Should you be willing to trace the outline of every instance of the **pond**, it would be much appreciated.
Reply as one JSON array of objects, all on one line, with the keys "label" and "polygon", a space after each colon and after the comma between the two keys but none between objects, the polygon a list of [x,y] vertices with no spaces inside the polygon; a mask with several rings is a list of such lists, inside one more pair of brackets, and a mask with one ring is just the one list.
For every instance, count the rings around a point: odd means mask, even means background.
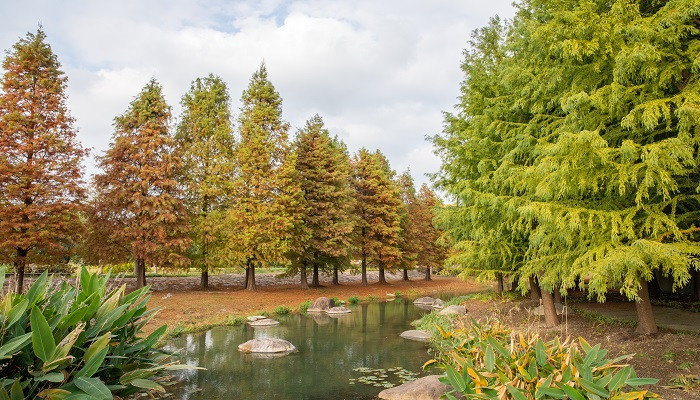
[{"label": "pond", "polygon": [[[253,400],[262,399],[299,400],[348,400],[373,399],[385,387],[377,387],[350,380],[360,378],[364,373],[357,368],[384,369],[377,374],[384,375],[389,382],[398,384],[404,371],[421,372],[421,365],[429,359],[426,344],[402,339],[398,334],[413,327],[409,324],[426,312],[403,298],[392,301],[347,306],[353,313],[333,318],[326,315],[292,315],[275,318],[282,323],[276,327],[254,328],[247,325],[235,327],[218,327],[202,333],[185,335],[169,342],[168,349],[178,349],[183,362],[207,369],[184,371],[178,376],[181,383],[169,389],[178,398],[191,400],[200,399],[238,399]],[[236,347],[251,338],[273,337],[288,340],[298,348],[299,352],[281,358],[263,359],[240,353]]]}]

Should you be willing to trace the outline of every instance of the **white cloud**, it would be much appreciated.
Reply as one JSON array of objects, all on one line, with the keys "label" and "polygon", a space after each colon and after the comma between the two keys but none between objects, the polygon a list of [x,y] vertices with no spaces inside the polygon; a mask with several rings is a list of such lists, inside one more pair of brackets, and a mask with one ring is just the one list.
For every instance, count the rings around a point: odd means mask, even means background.
[{"label": "white cloud", "polygon": [[[283,1],[276,0],[256,1],[104,1],[78,0],[66,2],[30,0],[21,2],[5,2],[0,8],[0,49],[9,49],[16,40],[41,23],[69,78],[69,105],[84,144],[99,153],[107,148],[112,131],[112,119],[124,111],[133,97],[152,76],[163,84],[167,100],[179,115],[179,100],[194,78],[213,72],[223,77],[229,85],[235,114],[239,106],[239,98],[254,70],[265,60],[273,83],[283,97],[285,118],[298,128],[315,113],[322,115],[331,130],[345,140],[352,152],[363,147],[382,150],[399,172],[410,166],[417,183],[426,182],[425,173],[436,171],[440,164],[423,136],[441,132],[443,111],[451,110],[459,93],[461,54],[472,30],[484,25],[495,14],[510,18],[514,12],[509,0],[477,1],[452,0],[424,1],[325,1],[315,0]],[[91,161],[88,172],[95,172]]]}]

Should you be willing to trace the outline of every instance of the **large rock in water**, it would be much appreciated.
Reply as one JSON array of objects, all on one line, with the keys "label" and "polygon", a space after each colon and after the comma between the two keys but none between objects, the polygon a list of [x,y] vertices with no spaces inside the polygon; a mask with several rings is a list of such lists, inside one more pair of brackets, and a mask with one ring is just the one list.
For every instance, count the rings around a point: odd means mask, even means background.
[{"label": "large rock in water", "polygon": [[347,314],[351,313],[351,310],[343,306],[338,306],[340,307],[333,307],[325,311],[329,315],[338,315]]},{"label": "large rock in water", "polygon": [[263,318],[265,319],[261,319],[249,322],[250,327],[251,326],[258,327],[262,327],[275,326],[280,324],[280,322],[270,318]]},{"label": "large rock in water", "polygon": [[417,305],[432,305],[435,301],[435,299],[431,297],[423,297],[416,299],[413,303]]},{"label": "large rock in water", "polygon": [[424,342],[428,342],[431,337],[431,333],[427,331],[423,330],[407,330],[400,334],[400,338],[401,337],[405,339],[419,341]]},{"label": "large rock in water", "polygon": [[439,400],[441,396],[450,391],[451,387],[439,381],[439,375],[432,375],[423,377],[383,391],[378,394],[379,399],[388,400]]},{"label": "large rock in water", "polygon": [[445,308],[439,312],[439,315],[465,315],[467,311],[466,310],[465,306],[459,305],[452,305]]},{"label": "large rock in water", "polygon": [[289,353],[297,351],[296,347],[288,341],[277,338],[260,338],[256,339],[253,339],[239,345],[238,350],[245,353]]},{"label": "large rock in water", "polygon": [[329,309],[335,306],[334,301],[327,297],[318,297],[315,301],[307,310],[307,312],[324,312]]}]

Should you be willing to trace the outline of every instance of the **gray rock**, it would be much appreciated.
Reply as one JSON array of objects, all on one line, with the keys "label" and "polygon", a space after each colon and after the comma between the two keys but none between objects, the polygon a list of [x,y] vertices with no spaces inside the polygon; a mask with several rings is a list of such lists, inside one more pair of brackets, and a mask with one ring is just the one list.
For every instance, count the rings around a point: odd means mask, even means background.
[{"label": "gray rock", "polygon": [[351,310],[343,306],[338,306],[340,307],[333,307],[325,311],[329,315],[349,314],[350,312],[351,314]]},{"label": "gray rock", "polygon": [[420,309],[428,311],[432,311],[433,309],[431,304],[415,304],[415,308],[416,307]]},{"label": "gray rock", "polygon": [[263,318],[265,319],[262,319],[250,322],[249,323],[250,326],[258,327],[262,327],[275,326],[280,324],[279,322],[273,319],[267,318]]},{"label": "gray rock", "polygon": [[417,305],[432,305],[435,301],[435,299],[431,297],[423,297],[416,299],[413,303]]},{"label": "gray rock", "polygon": [[400,338],[401,337],[405,339],[419,341],[424,342],[428,342],[431,337],[431,333],[427,331],[423,330],[407,330],[400,334]]},{"label": "gray rock", "polygon": [[267,318],[265,316],[257,315],[255,316],[248,316],[247,318],[248,322],[253,322]]},{"label": "gray rock", "polygon": [[315,301],[307,310],[307,312],[323,312],[335,306],[334,301],[327,297],[318,297]]},{"label": "gray rock", "polygon": [[466,306],[458,305],[452,305],[445,308],[439,312],[439,315],[465,315],[467,311],[465,307]]},{"label": "gray rock", "polygon": [[432,308],[437,309],[441,309],[445,307],[445,302],[441,299],[435,299],[431,307]]},{"label": "gray rock", "polygon": [[379,393],[378,398],[384,400],[439,400],[441,396],[450,391],[451,387],[439,381],[439,375],[432,375],[423,377],[383,391]]},{"label": "gray rock", "polygon": [[[544,316],[544,310],[543,305],[539,305],[541,306],[536,307],[530,311],[532,314],[538,316]],[[558,315],[561,315],[566,309],[566,307],[559,303],[555,303],[555,308]]]},{"label": "gray rock", "polygon": [[297,351],[296,347],[288,341],[277,338],[260,338],[256,339],[253,339],[239,345],[238,350],[245,353],[289,353]]}]

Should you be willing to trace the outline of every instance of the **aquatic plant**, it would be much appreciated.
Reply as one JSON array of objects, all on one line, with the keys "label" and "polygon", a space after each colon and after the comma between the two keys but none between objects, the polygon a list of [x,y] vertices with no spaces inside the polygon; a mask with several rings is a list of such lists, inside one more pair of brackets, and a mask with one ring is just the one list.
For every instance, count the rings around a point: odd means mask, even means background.
[{"label": "aquatic plant", "polygon": [[416,379],[419,374],[400,367],[394,367],[386,369],[375,369],[366,367],[354,368],[353,371],[362,374],[359,378],[351,378],[349,381],[350,384],[354,384],[358,383],[378,387],[390,388]]}]

